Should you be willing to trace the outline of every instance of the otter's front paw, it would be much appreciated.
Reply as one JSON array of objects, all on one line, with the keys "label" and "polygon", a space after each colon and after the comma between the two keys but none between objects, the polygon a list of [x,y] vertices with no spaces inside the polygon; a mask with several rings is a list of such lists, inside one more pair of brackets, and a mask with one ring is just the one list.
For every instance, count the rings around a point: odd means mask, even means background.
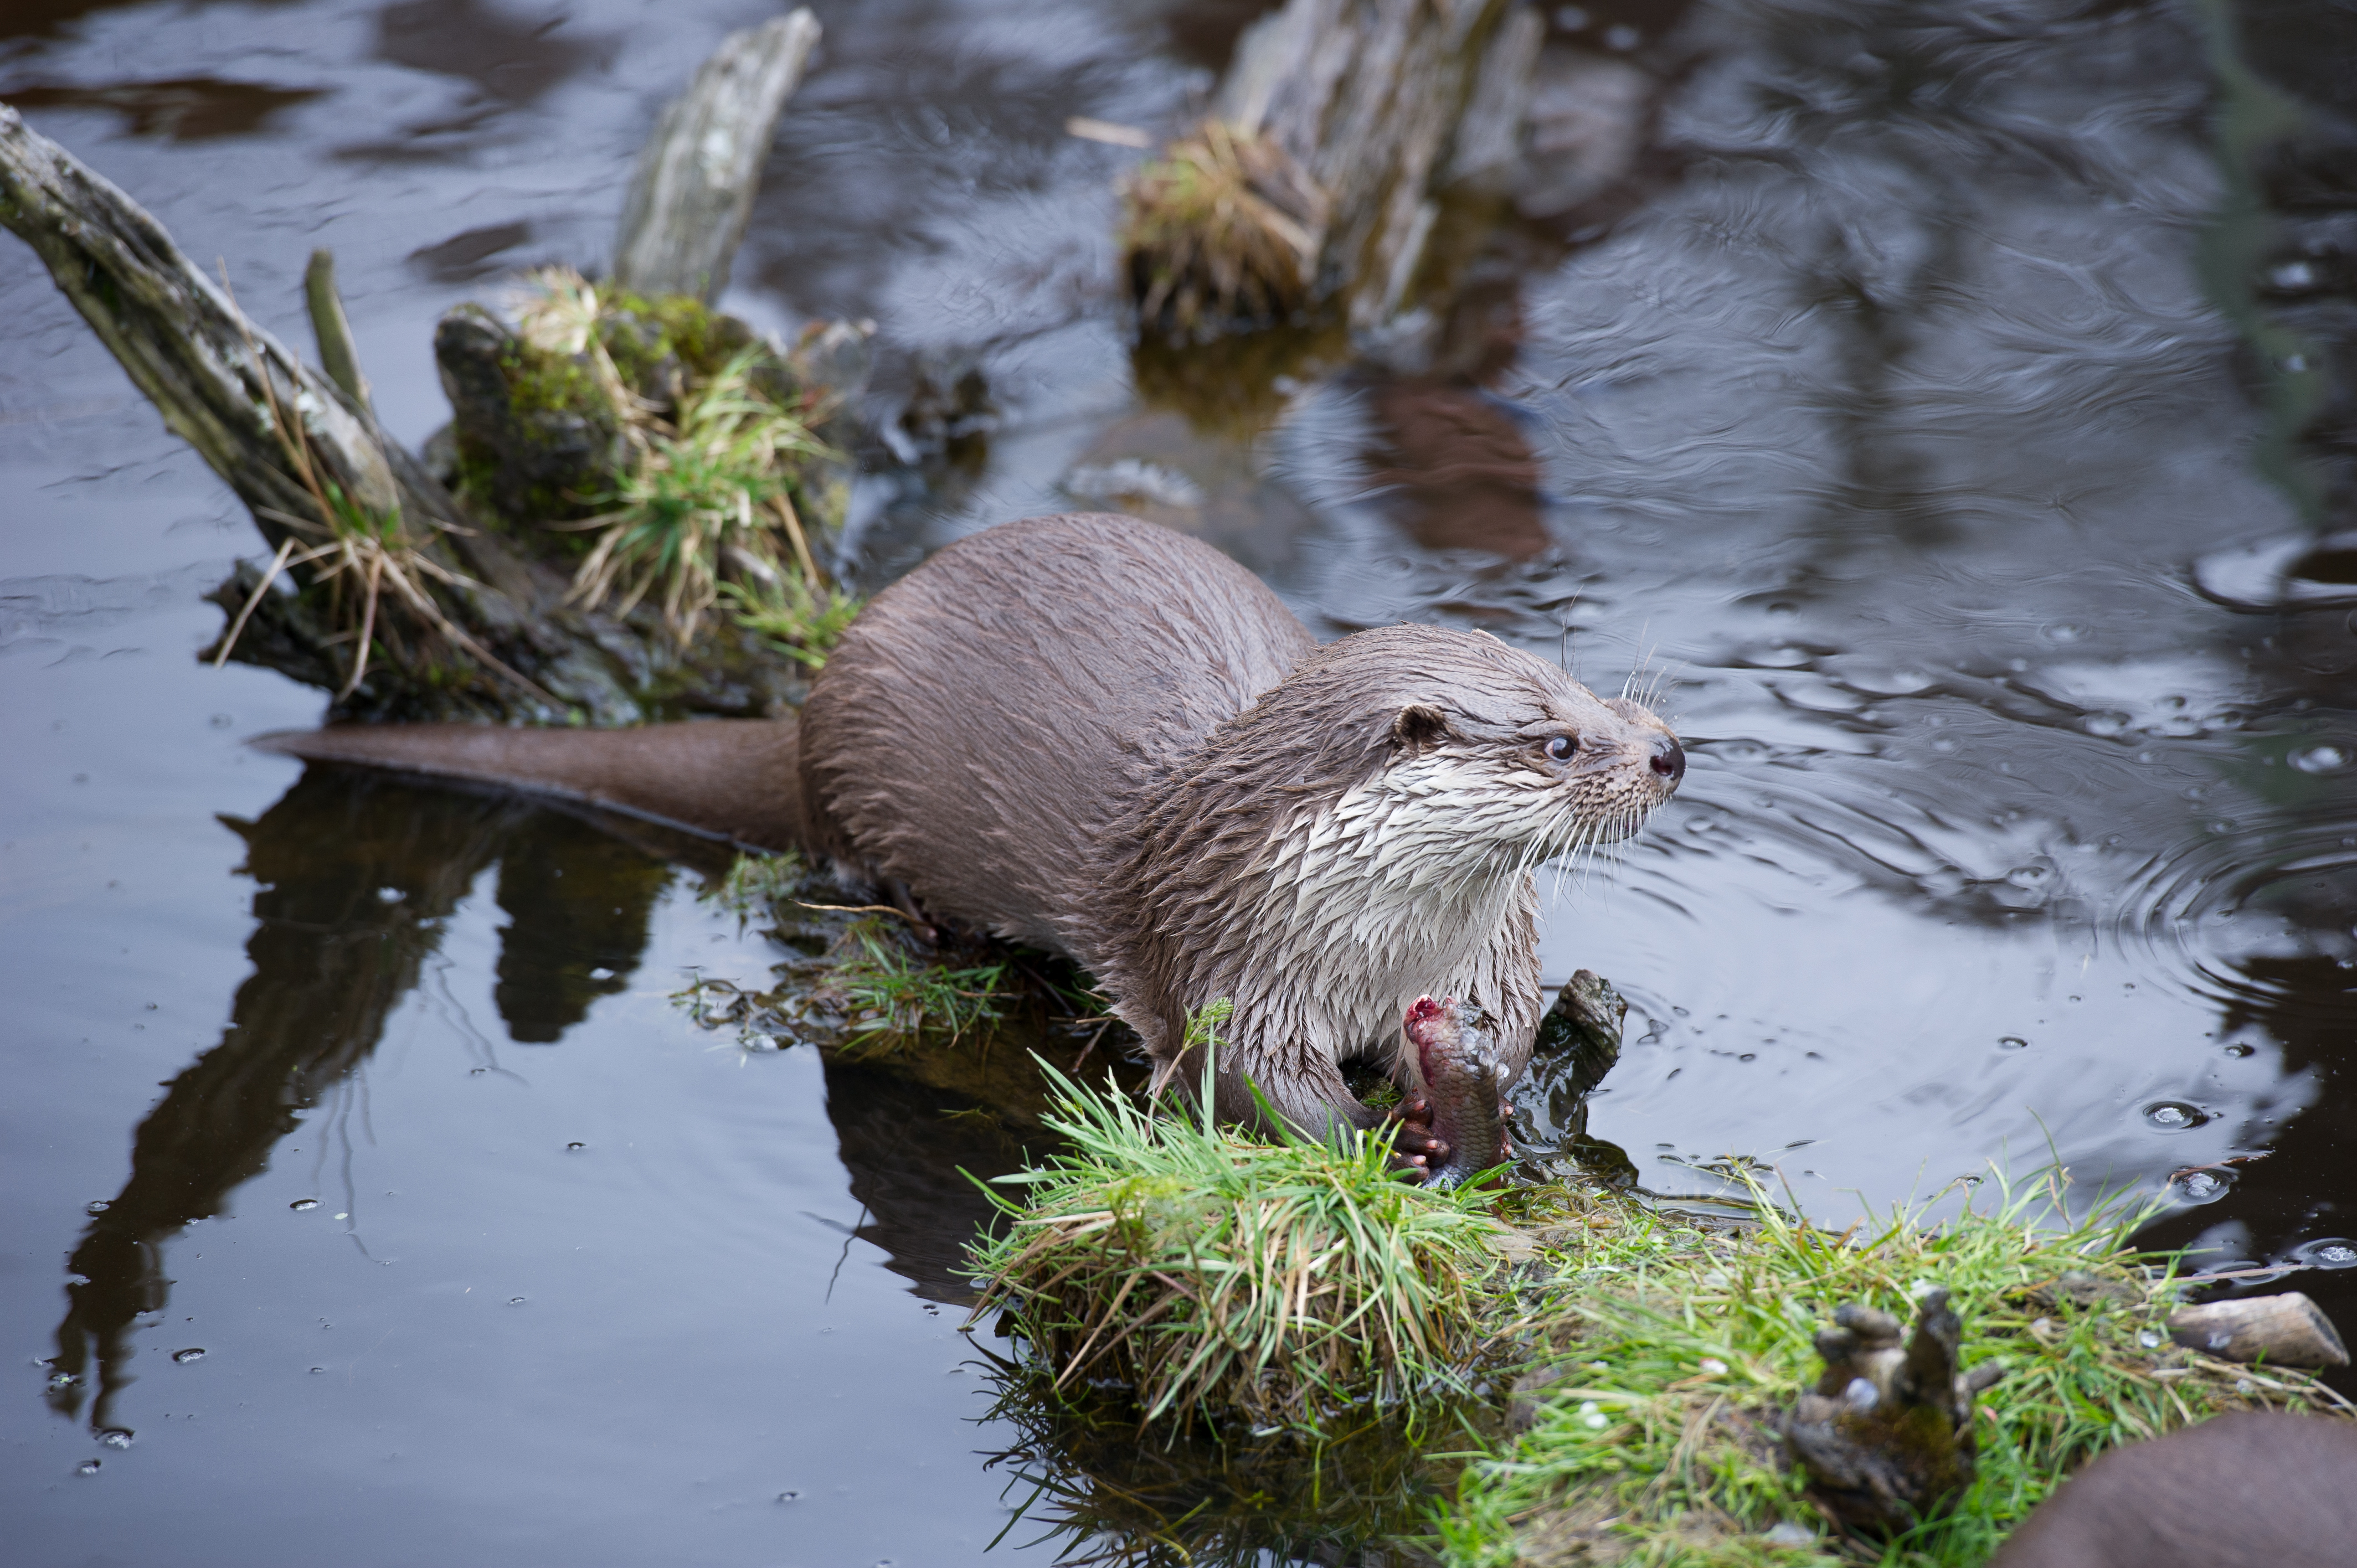
[{"label": "otter's front paw", "polygon": [[1446,1166],[1452,1147],[1434,1132],[1432,1124],[1433,1112],[1429,1101],[1420,1097],[1404,1101],[1392,1112],[1393,1165],[1421,1178]]}]

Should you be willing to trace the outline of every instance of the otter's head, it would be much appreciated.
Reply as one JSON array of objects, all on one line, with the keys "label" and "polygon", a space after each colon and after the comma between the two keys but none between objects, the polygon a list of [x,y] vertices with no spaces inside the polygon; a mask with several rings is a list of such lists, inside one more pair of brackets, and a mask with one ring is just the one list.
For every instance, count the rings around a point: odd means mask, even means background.
[{"label": "otter's head", "polygon": [[1467,872],[1526,867],[1575,851],[1629,838],[1676,790],[1686,766],[1679,740],[1660,719],[1634,701],[1600,698],[1555,666],[1487,635],[1412,625],[1365,631],[1318,650],[1286,682],[1340,708],[1332,738],[1347,753],[1343,816],[1364,817],[1378,840]]},{"label": "otter's head", "polygon": [[1600,699],[1554,667],[1491,636],[1414,625],[1364,631],[1312,651],[1244,711],[1215,727],[1196,752],[1143,790],[1136,813],[1109,836],[1125,858],[1110,880],[1137,936],[1117,961],[1136,983],[1168,998],[1157,1019],[1173,1058],[1185,1009],[1229,997],[1247,1037],[1286,1049],[1270,1071],[1397,1042],[1403,1006],[1440,985],[1498,1015],[1501,1036],[1525,1050],[1539,1003],[1534,953],[1524,952],[1536,907],[1526,872],[1544,860],[1630,836],[1678,787],[1685,758],[1674,735],[1640,704]]}]

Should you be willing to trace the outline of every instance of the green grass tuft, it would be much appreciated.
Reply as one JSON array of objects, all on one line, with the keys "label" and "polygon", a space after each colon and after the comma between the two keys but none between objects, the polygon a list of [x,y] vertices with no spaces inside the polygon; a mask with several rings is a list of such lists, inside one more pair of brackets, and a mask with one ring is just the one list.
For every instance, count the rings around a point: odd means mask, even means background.
[{"label": "green grass tuft", "polygon": [[[2229,1365],[2172,1346],[2163,1322],[2176,1297],[2168,1269],[2128,1245],[2145,1214],[2116,1207],[2067,1220],[2062,1180],[2052,1176],[1996,1203],[1935,1226],[1897,1212],[1869,1233],[1838,1237],[1790,1221],[1763,1202],[1756,1232],[1716,1236],[1623,1202],[1569,1200],[1565,1221],[1539,1233],[1546,1276],[1538,1378],[1556,1377],[1534,1399],[1529,1430],[1468,1470],[1438,1528],[1451,1568],[1600,1562],[1726,1565],[1877,1563],[1910,1568],[1976,1564],[2073,1468],[2100,1451],[2235,1408],[2332,1409],[2341,1402],[2308,1374]],[[2007,1375],[1978,1399],[1978,1478],[1952,1514],[1884,1544],[1833,1537],[1779,1458],[1778,1416],[1822,1369],[1811,1340],[1842,1302],[1864,1302],[1911,1319],[1913,1295],[1930,1284],[1946,1286],[1964,1322],[1965,1364],[1999,1360]],[[1785,1521],[1810,1531],[1814,1545],[1771,1542],[1764,1532]]]},{"label": "green grass tuft", "polygon": [[809,865],[799,853],[791,850],[771,854],[742,854],[737,856],[724,877],[698,895],[703,901],[715,903],[745,919],[767,914],[778,904],[800,892],[810,876]]},{"label": "green grass tuft", "polygon": [[1393,1404],[1464,1389],[1463,1367],[1480,1334],[1478,1280],[1492,1267],[1501,1230],[1478,1194],[1430,1192],[1400,1180],[1384,1141],[1361,1133],[1334,1145],[1300,1138],[1272,1144],[1218,1125],[1203,1112],[1144,1107],[1123,1095],[1079,1085],[1049,1070],[1060,1104],[1045,1120],[1071,1151],[998,1182],[1028,1189],[1021,1201],[993,1193],[1012,1223],[976,1251],[974,1271],[988,1283],[983,1304],[1005,1306],[1057,1386],[1112,1385],[1135,1398],[1145,1420],[1186,1423],[1234,1411],[1256,1427],[1316,1431],[1331,1413],[1368,1401]]},{"label": "green grass tuft", "polygon": [[1135,172],[1125,185],[1120,243],[1127,261],[1143,325],[1161,327],[1171,336],[1283,322],[1310,305],[1327,212],[1327,199],[1297,164],[1269,137],[1240,134],[1213,120]]},{"label": "green grass tuft", "polygon": [[1004,963],[953,970],[916,959],[888,940],[872,921],[853,925],[833,978],[850,1015],[849,1039],[854,1047],[877,1050],[924,1034],[945,1035],[952,1041],[1000,1017],[1000,1004],[1009,996]]},{"label": "green grass tuft", "polygon": [[737,354],[711,380],[680,396],[675,428],[649,427],[644,451],[598,517],[570,526],[600,531],[575,579],[575,596],[592,607],[614,598],[621,615],[652,594],[673,637],[684,644],[716,602],[726,572],[774,580],[791,571],[784,547],[801,526],[791,499],[799,483],[797,465],[822,457],[826,452],[800,417],[776,405],[756,389],[752,377],[761,351],[750,348]]},{"label": "green grass tuft", "polygon": [[718,592],[737,625],[759,636],[766,646],[814,670],[823,666],[829,652],[862,607],[862,599],[834,586],[814,587],[798,574],[783,574],[768,582],[722,582]]}]

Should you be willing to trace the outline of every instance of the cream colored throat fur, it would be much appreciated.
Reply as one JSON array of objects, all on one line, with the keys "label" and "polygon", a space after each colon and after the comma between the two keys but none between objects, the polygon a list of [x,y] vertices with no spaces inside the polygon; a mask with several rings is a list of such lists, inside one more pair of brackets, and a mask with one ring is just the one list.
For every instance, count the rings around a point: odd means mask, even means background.
[{"label": "cream colored throat fur", "polygon": [[1396,759],[1326,807],[1298,813],[1244,875],[1227,938],[1196,973],[1201,995],[1188,998],[1190,1007],[1226,995],[1256,1037],[1329,1062],[1370,1054],[1404,1084],[1421,1079],[1399,1026],[1408,1004],[1425,993],[1458,995],[1489,1011],[1517,1038],[1534,1019],[1538,997],[1515,981],[1536,930],[1535,864],[1579,846],[1566,832],[1578,802],[1555,800],[1556,779],[1500,763],[1494,748],[1443,746]]}]

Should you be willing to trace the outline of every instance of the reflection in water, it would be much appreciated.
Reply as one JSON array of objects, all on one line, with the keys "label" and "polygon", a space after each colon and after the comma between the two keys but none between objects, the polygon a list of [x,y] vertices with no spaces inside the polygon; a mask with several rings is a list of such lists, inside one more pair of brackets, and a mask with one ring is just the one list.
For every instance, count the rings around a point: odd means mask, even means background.
[{"label": "reflection in water", "polygon": [[121,113],[131,134],[194,142],[261,131],[276,113],[322,96],[319,90],[278,88],[202,77],[88,87],[29,85],[8,90],[7,102],[23,111],[43,108],[105,108]]},{"label": "reflection in water", "polygon": [[503,929],[493,1000],[512,1040],[520,1044],[550,1044],[584,1017],[596,998],[624,991],[645,947],[649,913],[672,875],[669,867],[596,825],[555,812],[533,812],[530,832],[511,833],[500,850],[495,901],[511,920]]},{"label": "reflection in water", "polygon": [[237,1186],[267,1168],[274,1148],[377,1047],[388,1015],[414,988],[451,914],[487,866],[500,861],[499,903],[511,919],[502,934],[498,1004],[518,1042],[549,1042],[583,1015],[593,997],[619,988],[642,950],[647,915],[670,873],[660,861],[580,822],[532,805],[313,768],[256,822],[227,823],[245,841],[256,925],[246,949],[253,972],[238,989],[221,1040],[178,1075],[134,1135],[131,1176],[119,1194],[97,1211],[68,1264],[68,1314],[59,1328],[49,1401],[61,1414],[75,1415],[95,1378],[91,1428],[111,1428],[113,1400],[128,1380],[129,1336],[141,1316],[164,1310],[171,1281],[164,1274],[164,1250],[187,1224],[222,1213]]},{"label": "reflection in water", "polygon": [[[974,1182],[1019,1168],[1023,1144],[996,1116],[958,1095],[830,1058],[826,1065],[827,1111],[838,1140],[838,1155],[850,1175],[850,1190],[865,1215],[855,1234],[888,1253],[887,1267],[914,1283],[914,1294],[934,1302],[964,1305],[977,1294],[963,1270],[968,1249],[991,1220],[994,1207]],[[1035,1131],[1028,1140],[1035,1149],[1041,1140]]]},{"label": "reflection in water", "polygon": [[1369,484],[1395,490],[1402,525],[1419,545],[1430,550],[1468,550],[1514,561],[1529,560],[1551,547],[1539,489],[1540,469],[1516,410],[1474,387],[1419,380],[1385,380],[1375,384],[1369,400],[1381,445],[1368,453]]},{"label": "reflection in water", "polygon": [[1056,1392],[1019,1366],[987,1351],[996,1402],[990,1414],[1014,1427],[1019,1439],[987,1461],[1007,1476],[1005,1496],[1020,1508],[1003,1538],[1011,1545],[1053,1541],[1060,1568],[1258,1568],[1274,1563],[1352,1564],[1385,1562],[1385,1538],[1423,1534],[1434,1505],[1453,1487],[1457,1466],[1436,1454],[1469,1444],[1457,1419],[1479,1422],[1485,1412],[1473,1410],[1426,1416],[1427,1425],[1406,1421],[1397,1412],[1368,1412],[1365,1424],[1310,1444],[1286,1434],[1159,1433],[1142,1442],[1135,1408],[1088,1391]]},{"label": "reflection in water", "polygon": [[610,40],[565,32],[570,16],[561,8],[534,15],[513,14],[478,0],[400,0],[378,13],[377,54],[389,62],[468,81],[488,96],[513,105],[531,103],[573,76],[608,62],[615,47]]}]

